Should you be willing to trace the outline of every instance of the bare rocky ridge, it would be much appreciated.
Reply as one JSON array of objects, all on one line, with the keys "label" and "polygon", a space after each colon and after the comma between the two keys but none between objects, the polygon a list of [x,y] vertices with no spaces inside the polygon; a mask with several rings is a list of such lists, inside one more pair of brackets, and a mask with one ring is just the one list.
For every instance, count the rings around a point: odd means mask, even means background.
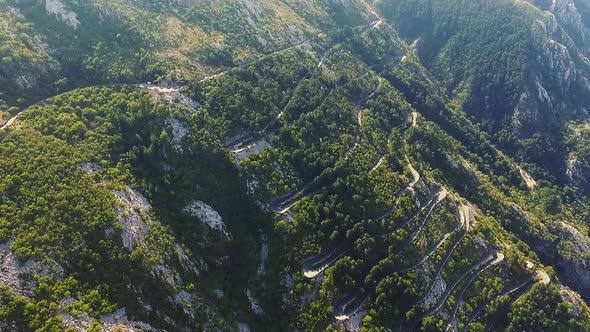
[{"label": "bare rocky ridge", "polygon": [[147,248],[144,239],[150,230],[146,215],[151,208],[145,197],[140,193],[129,187],[124,190],[119,190],[114,192],[115,197],[120,204],[120,206],[115,207],[115,213],[123,227],[122,237],[124,246],[127,250],[132,251],[138,247]]},{"label": "bare rocky ridge", "polygon": [[7,286],[14,293],[21,296],[30,297],[36,287],[36,283],[32,279],[32,275],[45,276],[49,276],[61,279],[63,275],[63,268],[57,264],[51,265],[34,260],[29,260],[25,262],[20,261],[10,247],[11,241],[0,245],[0,285]]},{"label": "bare rocky ridge", "polygon": [[[125,309],[121,308],[110,314],[101,316],[99,320],[101,327],[100,332],[155,332],[160,330],[153,327],[146,323],[134,321],[129,321]],[[70,329],[72,328],[78,331],[86,331],[91,327],[95,320],[84,313],[79,316],[81,317],[74,318],[68,313],[62,313],[63,321],[63,325],[64,329]]]},{"label": "bare rocky ridge", "polygon": [[[15,294],[29,298],[33,296],[33,292],[37,286],[33,279],[33,276],[47,276],[57,280],[62,280],[64,272],[62,267],[56,264],[51,265],[32,260],[21,262],[12,251],[9,242],[0,245],[0,285],[7,286]],[[100,332],[127,331],[131,332],[140,331],[158,331],[148,324],[134,321],[129,321],[124,308],[119,308],[110,314],[101,316],[99,320],[102,326]],[[74,328],[80,331],[85,331],[91,326],[95,319],[90,317],[82,312],[79,317],[74,318],[69,312],[62,310],[63,324],[63,329]],[[14,327],[3,326],[4,322],[0,322],[0,329],[6,328],[8,331]],[[71,303],[66,303],[61,304],[64,308]],[[69,302],[73,302],[74,298],[70,298]]]},{"label": "bare rocky ridge", "polygon": [[590,297],[589,288],[590,290],[590,262],[588,258],[590,254],[590,243],[587,238],[574,227],[561,222],[558,226],[563,240],[564,241],[559,252],[557,267],[562,271],[566,279],[571,283],[570,286],[586,298]]},{"label": "bare rocky ridge", "polygon": [[584,187],[588,184],[588,180],[584,174],[580,162],[576,159],[571,159],[567,161],[567,167],[566,174],[570,181],[575,185],[580,187]]},{"label": "bare rocky ridge", "polygon": [[197,200],[191,202],[185,207],[184,211],[190,215],[196,217],[207,226],[212,229],[217,231],[224,235],[227,240],[231,239],[232,237],[218,212],[213,209],[212,207],[201,201]]},{"label": "bare rocky ridge", "polygon": [[67,9],[66,5],[65,5],[59,0],[45,0],[45,8],[48,14],[55,15],[57,19],[59,19],[76,30],[80,24],[76,13],[72,11]]},{"label": "bare rocky ridge", "polygon": [[[182,275],[186,273],[196,278],[208,268],[203,261],[193,261],[179,244],[175,242],[175,252],[160,253],[162,261],[150,265],[150,276],[172,292],[167,301],[181,309],[184,314],[192,320],[196,319],[195,312],[193,308],[193,298],[184,288],[188,285]],[[151,212],[152,207],[143,195],[129,186],[123,190],[118,190],[113,192],[119,203],[115,210],[117,217],[123,226],[122,237],[124,247],[131,252],[139,248],[149,253],[156,253],[158,249],[153,247],[146,239],[154,227],[160,227],[157,221],[152,219]],[[220,216],[207,205],[199,201],[195,201],[187,211],[210,223],[211,227],[218,227],[220,231],[225,228]],[[174,262],[178,262],[180,270],[176,268]],[[229,239],[229,233],[224,233]]]},{"label": "bare rocky ridge", "polygon": [[[583,8],[588,8],[590,5],[587,0],[553,0],[548,7],[542,7],[554,15],[554,21],[559,22],[559,24],[565,28],[572,37],[577,40],[581,48],[586,54],[588,51],[586,42],[590,42],[590,32],[583,22],[583,18],[578,6],[579,4]],[[555,28],[558,24],[553,24]]]},{"label": "bare rocky ridge", "polygon": [[535,189],[536,185],[537,185],[535,180],[525,171],[521,168],[519,166],[519,171],[528,188],[531,190]]}]

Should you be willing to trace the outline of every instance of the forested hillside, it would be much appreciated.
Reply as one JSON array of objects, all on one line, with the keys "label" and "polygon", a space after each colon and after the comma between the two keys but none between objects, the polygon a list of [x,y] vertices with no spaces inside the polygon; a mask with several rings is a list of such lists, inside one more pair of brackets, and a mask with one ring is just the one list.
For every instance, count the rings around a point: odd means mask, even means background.
[{"label": "forested hillside", "polygon": [[0,0],[0,331],[590,331],[590,274],[586,267],[590,256],[589,151],[588,100],[590,3],[583,0],[529,1],[503,0],[375,0],[284,1],[266,0],[136,0]]}]

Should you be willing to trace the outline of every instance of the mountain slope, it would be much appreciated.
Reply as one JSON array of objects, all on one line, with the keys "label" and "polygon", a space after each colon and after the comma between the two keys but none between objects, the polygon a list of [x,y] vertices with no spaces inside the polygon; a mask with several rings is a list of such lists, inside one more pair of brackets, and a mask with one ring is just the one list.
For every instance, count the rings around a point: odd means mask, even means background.
[{"label": "mountain slope", "polygon": [[[12,57],[0,67],[7,112],[16,114],[18,107],[54,94],[60,94],[26,109],[0,129],[0,266],[0,329],[24,331],[215,330],[343,330],[500,331],[543,330],[584,331],[590,329],[590,311],[587,305],[588,205],[584,182],[586,78],[584,36],[556,5],[511,1],[272,1],[94,1],[86,3],[50,1],[1,1],[2,21],[7,25],[0,47],[25,54],[26,61]],[[29,87],[17,84],[20,72],[35,78]],[[131,83],[158,79],[161,86]],[[96,86],[60,93],[83,84]]]},{"label": "mountain slope", "polygon": [[[559,22],[569,21],[562,9],[567,6],[566,1],[556,1],[552,6],[537,8],[527,2],[500,1],[494,2],[445,1],[441,2],[403,1],[399,2],[383,2],[381,6],[387,17],[391,18],[410,41],[415,41],[416,50],[422,61],[444,85],[451,97],[461,104],[466,113],[486,131],[494,136],[495,142],[519,160],[537,165],[533,170],[538,176],[549,177],[562,183],[571,182],[587,190],[586,183],[581,174],[575,180],[571,167],[578,165],[575,148],[568,144],[568,127],[575,126],[587,120],[588,68],[590,63],[587,58],[583,36],[586,29],[582,23],[562,26]],[[424,22],[419,29],[417,22]]]}]

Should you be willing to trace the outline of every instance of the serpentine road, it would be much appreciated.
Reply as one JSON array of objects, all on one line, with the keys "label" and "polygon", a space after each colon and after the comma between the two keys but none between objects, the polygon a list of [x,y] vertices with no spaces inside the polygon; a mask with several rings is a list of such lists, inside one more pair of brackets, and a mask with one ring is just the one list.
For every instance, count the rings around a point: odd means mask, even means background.
[{"label": "serpentine road", "polygon": [[477,309],[468,320],[464,325],[463,332],[469,332],[469,326],[492,302],[500,297],[511,294],[523,288],[533,282],[534,278],[531,277],[526,279],[520,283],[505,291],[497,295],[489,300]]},{"label": "serpentine road", "polygon": [[473,275],[467,283],[463,286],[458,295],[452,310],[446,330],[447,331],[451,330],[459,307],[462,301],[463,301],[463,297],[467,289],[469,289],[472,284],[478,276],[488,269],[498,264],[504,260],[504,255],[500,252],[495,260]]},{"label": "serpentine road", "polygon": [[335,248],[327,253],[312,257],[305,260],[302,265],[303,267],[304,276],[308,278],[313,278],[322,272],[349,251],[344,247],[342,248]]},{"label": "serpentine road", "polygon": [[[78,90],[86,88],[115,87],[121,87],[126,86],[146,88],[155,87],[159,87],[158,85],[139,83],[113,83],[111,84],[105,84],[77,87],[59,94],[45,98],[29,106],[18,113],[8,120],[4,125],[0,127],[0,130],[9,128],[17,119],[21,115],[32,107],[38,105],[42,104],[58,96],[63,96]],[[205,77],[198,82],[203,82],[228,73],[235,68],[245,67],[267,59],[272,56],[298,47],[310,42],[312,38],[310,38],[287,47],[265,55],[253,61],[236,66],[219,73]],[[175,90],[179,90],[184,87],[180,87]]]}]

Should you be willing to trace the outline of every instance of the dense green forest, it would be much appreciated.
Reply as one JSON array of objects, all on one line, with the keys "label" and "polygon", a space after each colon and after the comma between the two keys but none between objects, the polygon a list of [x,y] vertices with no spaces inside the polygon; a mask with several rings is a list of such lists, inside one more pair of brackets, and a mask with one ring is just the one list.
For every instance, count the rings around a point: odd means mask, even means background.
[{"label": "dense green forest", "polygon": [[589,255],[588,142],[586,30],[574,30],[560,6],[508,0],[378,1],[156,1],[0,1],[0,280],[0,331],[586,331],[590,330],[590,279],[585,268]]}]

